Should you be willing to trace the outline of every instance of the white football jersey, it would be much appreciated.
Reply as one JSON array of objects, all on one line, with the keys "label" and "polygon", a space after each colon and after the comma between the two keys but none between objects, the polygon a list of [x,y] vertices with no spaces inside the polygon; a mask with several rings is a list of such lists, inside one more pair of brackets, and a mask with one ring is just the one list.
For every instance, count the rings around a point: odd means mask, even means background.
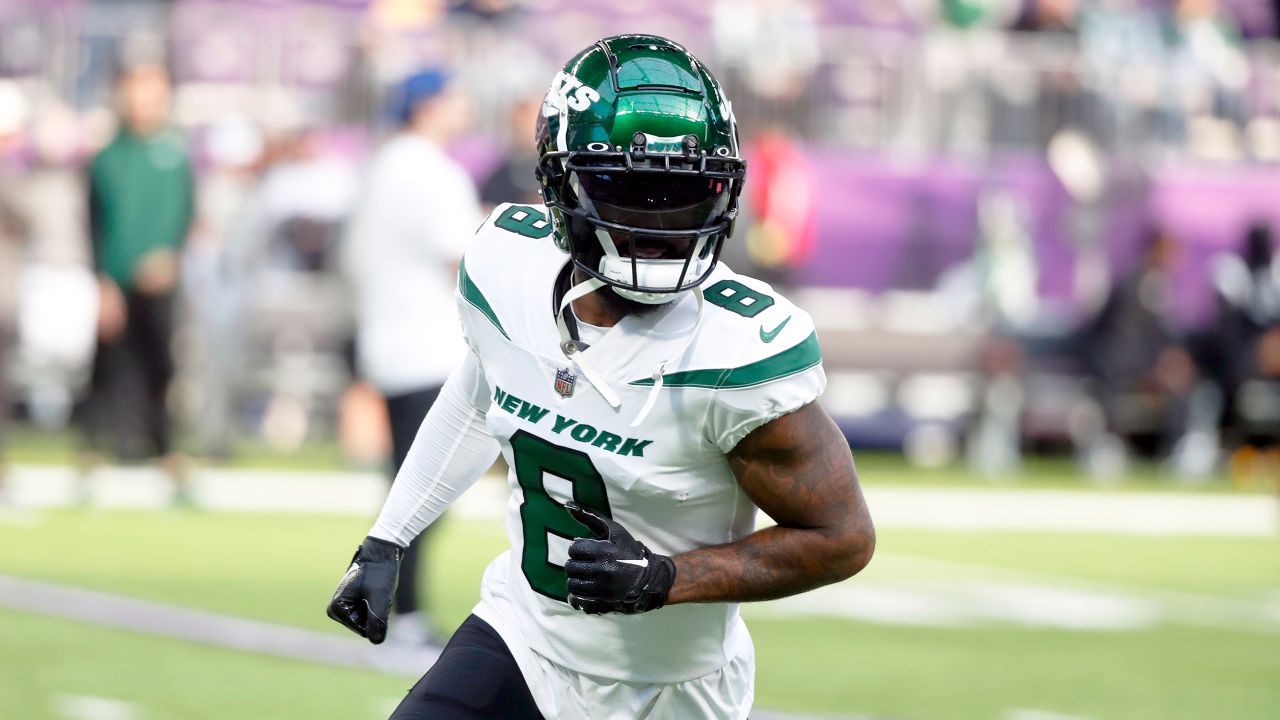
[{"label": "white football jersey", "polygon": [[[573,538],[588,534],[562,507],[570,499],[607,513],[653,551],[667,556],[733,541],[753,532],[756,508],[737,483],[725,456],[750,431],[819,397],[826,383],[811,317],[759,281],[736,274],[722,263],[702,286],[706,303],[701,307],[692,291],[646,315],[626,317],[581,354],[622,400],[615,409],[562,351],[553,306],[554,284],[569,258],[555,246],[544,206],[502,205],[488,217],[469,246],[459,274],[458,301],[464,330],[493,395],[486,421],[508,464],[511,495],[505,521],[512,548],[487,567],[476,614],[493,625],[509,644],[525,647],[558,665],[594,677],[644,683],[675,683],[715,672],[750,646],[736,603],[674,604],[645,614],[589,616],[568,606],[563,564]],[[655,391],[655,404],[637,427],[631,425]]]}]

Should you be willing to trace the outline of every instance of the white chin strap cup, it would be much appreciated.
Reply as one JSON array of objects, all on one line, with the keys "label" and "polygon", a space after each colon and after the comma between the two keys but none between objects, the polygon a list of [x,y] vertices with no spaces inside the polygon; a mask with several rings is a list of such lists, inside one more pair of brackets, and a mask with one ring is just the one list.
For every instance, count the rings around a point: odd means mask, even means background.
[{"label": "white chin strap cup", "polygon": [[707,260],[698,257],[707,241],[707,236],[700,237],[693,251],[695,259],[689,262],[687,272],[685,272],[685,259],[635,259],[635,276],[632,269],[633,258],[621,256],[607,231],[595,229],[605,254],[600,259],[598,270],[602,276],[620,282],[630,284],[634,281],[639,287],[670,288],[668,292],[645,292],[613,287],[613,291],[623,298],[644,304],[656,305],[669,303],[679,297],[679,285],[683,271],[685,281],[700,277],[704,271]]},{"label": "white chin strap cup", "polygon": [[[679,292],[657,293],[649,293],[634,291],[616,287],[612,287],[613,292],[622,297],[642,304],[655,305],[659,305],[668,303],[674,300],[679,296]],[[607,277],[614,277],[610,275]]]}]

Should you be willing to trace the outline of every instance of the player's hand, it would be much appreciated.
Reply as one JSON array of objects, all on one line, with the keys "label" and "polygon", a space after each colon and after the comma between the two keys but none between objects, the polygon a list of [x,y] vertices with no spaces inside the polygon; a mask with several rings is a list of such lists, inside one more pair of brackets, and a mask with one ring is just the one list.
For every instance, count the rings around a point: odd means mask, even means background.
[{"label": "player's hand", "polygon": [[393,594],[404,549],[390,542],[368,536],[354,554],[349,568],[339,584],[328,606],[327,615],[376,645],[385,640]]},{"label": "player's hand", "polygon": [[594,537],[576,539],[570,546],[565,569],[568,579],[569,603],[574,608],[590,614],[614,612],[629,614],[645,612],[663,607],[676,575],[674,562],[668,557],[653,553],[619,524],[571,501],[566,506],[571,516],[589,529]]}]

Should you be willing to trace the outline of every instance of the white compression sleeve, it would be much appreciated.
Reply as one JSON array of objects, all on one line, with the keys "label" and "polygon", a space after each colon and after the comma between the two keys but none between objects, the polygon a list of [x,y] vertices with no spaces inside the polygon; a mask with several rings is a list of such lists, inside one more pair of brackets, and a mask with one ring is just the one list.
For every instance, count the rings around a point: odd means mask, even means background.
[{"label": "white compression sleeve", "polygon": [[424,529],[434,521],[491,466],[500,450],[498,442],[488,431],[485,422],[485,412],[490,402],[489,389],[474,353],[467,352],[464,361],[449,377],[420,427],[406,459],[396,477],[389,495],[369,535],[373,537],[406,546]]}]

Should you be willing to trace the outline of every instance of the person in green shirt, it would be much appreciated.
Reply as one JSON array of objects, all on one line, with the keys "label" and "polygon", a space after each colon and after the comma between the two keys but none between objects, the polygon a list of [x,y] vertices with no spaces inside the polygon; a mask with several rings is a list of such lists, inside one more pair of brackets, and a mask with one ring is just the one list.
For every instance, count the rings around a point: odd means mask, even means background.
[{"label": "person in green shirt", "polygon": [[94,366],[87,427],[90,448],[97,450],[108,435],[122,460],[162,457],[177,480],[181,478],[179,457],[173,452],[166,396],[173,373],[172,345],[180,253],[192,221],[194,185],[191,163],[182,136],[168,124],[171,90],[167,71],[156,65],[130,67],[120,75],[117,88],[122,127],[113,140],[91,160],[88,170],[88,213],[93,262],[100,283],[99,340]]}]

